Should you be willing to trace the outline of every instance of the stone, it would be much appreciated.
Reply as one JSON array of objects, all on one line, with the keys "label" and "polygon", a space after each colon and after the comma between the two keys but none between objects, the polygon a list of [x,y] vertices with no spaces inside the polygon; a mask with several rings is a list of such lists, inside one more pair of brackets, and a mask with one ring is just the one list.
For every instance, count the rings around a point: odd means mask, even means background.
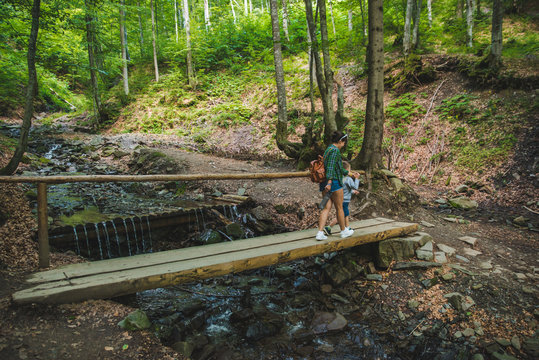
[{"label": "stone", "polygon": [[480,336],[484,336],[484,330],[481,328],[479,328],[475,330],[476,335]]},{"label": "stone", "polygon": [[435,252],[434,254],[435,262],[437,263],[444,264],[448,262],[446,255],[444,252]]},{"label": "stone", "polygon": [[434,277],[436,278],[426,279],[422,280],[421,282],[423,286],[427,289],[428,289],[437,284],[438,282],[438,278]]},{"label": "stone", "polygon": [[519,360],[515,357],[504,353],[495,352],[493,353],[492,354],[492,358],[498,360]]},{"label": "stone", "polygon": [[484,360],[484,358],[482,354],[477,353],[473,355],[471,359],[472,360]]},{"label": "stone", "polygon": [[349,304],[350,302],[348,300],[337,294],[333,293],[330,297],[331,299],[335,300],[344,304]]},{"label": "stone", "polygon": [[388,285],[384,284],[381,285],[382,290],[384,290],[384,291],[388,289],[390,287]]},{"label": "stone", "polygon": [[456,249],[452,247],[448,246],[444,244],[437,244],[438,249],[446,254],[450,257],[454,255],[456,253]]},{"label": "stone", "polygon": [[488,270],[493,269],[493,266],[490,260],[486,261],[484,261],[479,263],[479,267],[484,270]]},{"label": "stone", "polygon": [[510,340],[503,338],[495,338],[494,340],[500,345],[504,347],[511,345],[511,344]]},{"label": "stone", "polygon": [[321,334],[326,333],[332,331],[338,331],[343,329],[347,325],[347,321],[344,316],[339,313],[318,312],[314,315],[313,320],[311,324],[311,328],[315,334]]},{"label": "stone", "polygon": [[240,239],[244,237],[244,231],[241,225],[237,223],[231,223],[226,225],[225,230],[226,234],[232,238],[233,239]]},{"label": "stone", "polygon": [[432,267],[440,267],[443,265],[439,263],[431,262],[420,261],[418,262],[402,262],[396,263],[394,267],[393,266],[393,270],[423,270],[428,269]]},{"label": "stone", "polygon": [[536,336],[535,338],[529,337],[531,338],[525,338],[522,344],[522,348],[526,353],[535,358],[539,358],[539,340]]},{"label": "stone", "polygon": [[523,281],[527,279],[527,276],[525,274],[521,273],[514,273],[515,278],[519,281]]},{"label": "stone", "polygon": [[339,286],[355,278],[361,274],[365,272],[364,268],[356,263],[353,259],[346,256],[343,256],[336,258],[336,261],[325,267],[323,271],[324,277],[330,281],[333,286]]},{"label": "stone", "polygon": [[448,203],[446,199],[440,198],[439,198],[435,200],[435,204],[436,203],[440,205],[446,205]]},{"label": "stone", "polygon": [[367,280],[374,281],[383,281],[383,279],[382,275],[378,274],[370,274],[366,275]]},{"label": "stone", "polygon": [[465,248],[461,251],[463,251],[464,255],[472,257],[475,257],[482,254],[482,252],[469,248]]},{"label": "stone", "polygon": [[285,265],[280,265],[282,266],[278,266],[275,270],[276,275],[282,278],[286,278],[292,275],[293,271],[293,269],[291,266]]},{"label": "stone", "polygon": [[418,249],[417,251],[416,249],[416,255],[418,259],[427,261],[431,261],[434,259],[434,255],[431,249],[431,251],[422,250]]},{"label": "stone", "polygon": [[455,338],[458,339],[462,337],[463,335],[461,331],[457,331],[454,335]]},{"label": "stone", "polygon": [[455,254],[455,258],[460,261],[468,263],[471,261],[465,257],[462,256],[457,254],[456,256]]},{"label": "stone", "polygon": [[376,265],[382,268],[387,268],[393,260],[398,261],[412,258],[415,254],[415,250],[424,245],[433,238],[429,234],[418,232],[411,236],[399,238],[394,238],[381,241],[378,244],[376,254]]},{"label": "stone", "polygon": [[513,223],[520,226],[526,226],[529,219],[522,216],[516,217],[518,218],[513,219]]},{"label": "stone", "polygon": [[450,272],[442,275],[442,279],[445,281],[449,281],[453,280],[455,276],[454,275],[454,274]]},{"label": "stone", "polygon": [[408,304],[407,304],[410,309],[415,309],[419,306],[419,302],[417,301],[418,300],[412,299],[408,301]]},{"label": "stone", "polygon": [[428,228],[432,228],[436,226],[435,225],[430,223],[426,221],[422,221],[421,220],[420,225]]},{"label": "stone", "polygon": [[268,221],[272,220],[271,214],[267,209],[262,206],[257,206],[259,207],[253,208],[251,212],[257,220],[261,220],[264,221],[264,220]]},{"label": "stone", "polygon": [[238,195],[240,196],[244,196],[246,193],[246,189],[242,187],[243,188],[239,188],[237,192]]},{"label": "stone", "polygon": [[418,249],[419,250],[427,251],[431,251],[432,253],[433,249],[433,243],[432,241],[428,241],[427,243]]},{"label": "stone", "polygon": [[455,310],[462,312],[466,311],[475,304],[475,303],[471,297],[467,296],[465,296],[457,292],[453,292],[455,293],[450,293],[443,296],[445,297]]},{"label": "stone", "polygon": [[514,335],[511,339],[511,344],[515,349],[519,350],[521,349],[521,345],[519,337],[516,335]]},{"label": "stone", "polygon": [[467,328],[462,332],[465,337],[470,337],[475,335],[475,331],[474,330],[470,328]]},{"label": "stone", "polygon": [[175,343],[170,346],[177,352],[188,358],[191,356],[194,350],[194,344],[184,341],[180,341]]},{"label": "stone", "polygon": [[443,220],[445,220],[449,222],[456,223],[458,222],[458,219],[449,217],[444,217]]},{"label": "stone", "polygon": [[455,208],[465,210],[474,210],[478,208],[478,206],[477,202],[468,198],[464,196],[462,196],[458,197],[452,198],[448,200],[450,205]]},{"label": "stone", "polygon": [[405,314],[401,311],[399,309],[399,313],[398,311],[397,315],[399,319],[399,320],[403,321],[407,319],[406,318]]},{"label": "stone", "polygon": [[145,312],[139,309],[138,309],[133,312],[129,314],[126,318],[119,322],[118,325],[122,328],[126,330],[141,330],[149,328],[151,325],[151,323],[147,316]]},{"label": "stone", "polygon": [[373,262],[369,262],[367,265],[366,269],[369,274],[375,274],[376,272],[376,270],[375,266]]},{"label": "stone", "polygon": [[460,185],[455,188],[455,192],[458,193],[464,193],[468,192],[469,188],[467,185],[461,184],[463,185]]},{"label": "stone", "polygon": [[464,237],[459,237],[458,239],[472,246],[472,248],[475,244],[477,240],[477,238],[468,236],[462,236]]},{"label": "stone", "polygon": [[329,284],[324,284],[322,285],[321,286],[321,290],[322,294],[327,294],[331,293],[332,289],[332,286]]},{"label": "stone", "polygon": [[385,169],[381,169],[380,172],[384,175],[389,178],[395,178],[398,176],[389,170]]},{"label": "stone", "polygon": [[396,177],[393,177],[389,179],[392,187],[393,188],[395,192],[399,192],[400,190],[404,188],[404,185],[400,179]]},{"label": "stone", "polygon": [[207,230],[206,230],[200,235],[199,242],[205,245],[218,243],[223,241],[222,237],[220,233],[214,230],[210,229],[209,229]]}]

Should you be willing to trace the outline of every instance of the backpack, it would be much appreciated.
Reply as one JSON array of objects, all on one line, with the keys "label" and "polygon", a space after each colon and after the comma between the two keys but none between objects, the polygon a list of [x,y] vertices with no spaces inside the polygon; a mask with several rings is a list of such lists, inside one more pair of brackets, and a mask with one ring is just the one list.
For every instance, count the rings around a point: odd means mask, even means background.
[{"label": "backpack", "polygon": [[318,159],[311,161],[309,168],[310,176],[311,181],[315,183],[321,183],[325,181],[326,180],[324,164],[324,160],[322,156],[320,155],[319,154]]}]

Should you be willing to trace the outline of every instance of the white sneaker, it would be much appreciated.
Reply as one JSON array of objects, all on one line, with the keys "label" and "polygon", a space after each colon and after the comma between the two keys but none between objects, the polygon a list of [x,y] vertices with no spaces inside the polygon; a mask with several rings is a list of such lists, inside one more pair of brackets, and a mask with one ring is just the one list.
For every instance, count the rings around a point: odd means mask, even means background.
[{"label": "white sneaker", "polygon": [[349,228],[345,228],[347,229],[341,231],[340,233],[340,237],[342,238],[346,238],[351,236],[354,232],[355,231]]},{"label": "white sneaker", "polygon": [[318,231],[317,235],[316,236],[316,240],[322,241],[323,240],[327,240],[328,237],[325,235],[323,231]]}]

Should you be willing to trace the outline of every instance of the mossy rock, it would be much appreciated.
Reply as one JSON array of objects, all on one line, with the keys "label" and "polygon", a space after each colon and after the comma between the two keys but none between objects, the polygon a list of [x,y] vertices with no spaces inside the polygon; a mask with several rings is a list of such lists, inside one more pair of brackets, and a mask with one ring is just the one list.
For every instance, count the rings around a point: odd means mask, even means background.
[{"label": "mossy rock", "polygon": [[119,326],[126,330],[142,330],[150,328],[151,323],[146,314],[142,310],[138,309],[131,313],[123,320],[118,323]]},{"label": "mossy rock", "polygon": [[64,224],[70,226],[74,226],[82,224],[91,223],[100,223],[120,216],[116,214],[104,214],[100,213],[96,207],[91,207],[75,213],[71,216],[62,215],[59,220]]}]

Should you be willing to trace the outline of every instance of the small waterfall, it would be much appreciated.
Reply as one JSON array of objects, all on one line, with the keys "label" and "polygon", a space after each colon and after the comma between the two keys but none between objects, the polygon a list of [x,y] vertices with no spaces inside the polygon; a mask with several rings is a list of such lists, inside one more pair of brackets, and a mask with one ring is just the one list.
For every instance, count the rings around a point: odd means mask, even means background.
[{"label": "small waterfall", "polygon": [[86,239],[87,248],[88,254],[88,258],[92,257],[90,255],[91,253],[90,248],[88,235],[86,227],[86,224],[84,224],[83,227]]},{"label": "small waterfall", "polygon": [[136,248],[136,252],[137,254],[140,253],[138,242],[136,226],[135,225],[133,218],[131,216],[130,220],[133,228],[134,233],[134,237]]},{"label": "small waterfall", "polygon": [[234,215],[233,220],[238,218],[240,216],[238,212],[237,206],[235,205],[231,207],[231,212],[232,210]]},{"label": "small waterfall", "polygon": [[121,250],[119,238],[116,226],[115,225],[114,221],[111,221],[113,227],[115,232],[116,241],[118,249],[118,256],[122,257],[121,253]]},{"label": "small waterfall", "polygon": [[125,219],[124,217],[123,222],[125,230],[127,244],[128,246],[128,250],[129,256],[132,256],[131,248],[129,239],[129,235],[127,225]]},{"label": "small waterfall", "polygon": [[99,231],[97,223],[94,223],[95,228],[96,232],[97,240],[99,248],[100,255],[100,259],[103,259],[103,254],[101,240]]},{"label": "small waterfall", "polygon": [[105,239],[106,237],[107,254],[109,259],[112,258],[111,251],[110,237],[107,228],[106,223],[104,220],[102,223],[106,235]]},{"label": "small waterfall", "polygon": [[145,253],[146,249],[145,244],[144,235],[142,223],[142,220],[139,216],[139,223],[141,231],[141,237],[142,249],[142,253]]},{"label": "small waterfall", "polygon": [[153,252],[153,248],[151,235],[151,231],[149,217],[147,216],[146,218],[148,230],[149,244],[150,247],[149,252]]},{"label": "small waterfall", "polygon": [[74,234],[74,238],[76,245],[77,250],[77,254],[80,255],[80,250],[78,234],[77,233],[75,225],[73,228]]},{"label": "small waterfall", "polygon": [[206,230],[206,226],[204,216],[204,212],[202,208],[200,208],[201,218],[202,222],[203,230]]},{"label": "small waterfall", "polygon": [[197,231],[200,232],[200,226],[198,217],[196,208],[194,211],[194,212],[196,220],[197,226]]}]

